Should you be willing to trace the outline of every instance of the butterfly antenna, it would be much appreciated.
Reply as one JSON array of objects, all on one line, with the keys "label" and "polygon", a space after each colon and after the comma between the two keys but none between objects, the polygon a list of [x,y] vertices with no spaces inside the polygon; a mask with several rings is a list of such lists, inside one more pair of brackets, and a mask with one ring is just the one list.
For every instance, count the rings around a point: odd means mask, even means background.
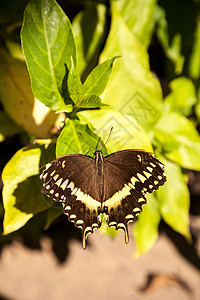
[{"label": "butterfly antenna", "polygon": [[[90,148],[94,149],[95,152],[96,150],[96,149],[88,143],[81,133],[78,134],[83,138],[83,139],[86,143],[87,144],[91,147]],[[92,152],[93,152],[93,151],[92,150]]]},{"label": "butterfly antenna", "polygon": [[102,147],[101,150],[104,148],[105,148],[105,146],[110,138],[113,128],[114,127],[111,127],[108,137],[106,141]]}]

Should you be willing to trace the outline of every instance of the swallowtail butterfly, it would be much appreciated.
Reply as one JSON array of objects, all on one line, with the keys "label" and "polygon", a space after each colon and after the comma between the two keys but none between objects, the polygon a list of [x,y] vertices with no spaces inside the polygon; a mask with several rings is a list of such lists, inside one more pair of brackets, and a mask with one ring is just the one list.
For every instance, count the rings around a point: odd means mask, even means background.
[{"label": "swallowtail butterfly", "polygon": [[43,193],[54,200],[62,203],[64,213],[68,216],[68,220],[74,223],[76,227],[82,228],[83,242],[83,248],[86,248],[86,240],[88,235],[101,226],[100,218],[99,214],[104,213],[107,215],[107,221],[108,225],[117,229],[122,229],[125,233],[125,241],[127,244],[129,239],[127,223],[135,221],[136,216],[142,211],[142,206],[146,203],[145,194],[150,193],[157,189],[165,183],[166,179],[164,172],[164,165],[150,153],[143,150],[122,150],[103,157],[101,150],[95,152],[95,158],[80,154],[70,154],[59,157],[55,160],[47,164],[40,177],[44,182],[42,192]]}]

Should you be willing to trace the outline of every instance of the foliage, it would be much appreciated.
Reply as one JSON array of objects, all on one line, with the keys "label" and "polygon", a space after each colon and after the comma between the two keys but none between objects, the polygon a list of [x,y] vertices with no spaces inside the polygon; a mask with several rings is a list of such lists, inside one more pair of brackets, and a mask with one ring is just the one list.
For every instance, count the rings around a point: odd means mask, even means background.
[{"label": "foliage", "polygon": [[[138,218],[134,230],[137,246],[137,255],[149,250],[156,241],[161,218],[175,230],[189,239],[189,195],[185,173],[187,169],[200,170],[200,137],[196,127],[200,119],[200,88],[198,84],[200,80],[200,18],[197,14],[198,1],[190,1],[192,10],[188,9],[186,1],[181,5],[182,9],[176,6],[178,1],[173,2],[149,0],[135,1],[130,0],[110,1],[110,3],[84,2],[84,7],[75,16],[71,16],[72,24],[64,12],[55,0],[30,0],[25,8],[21,33],[22,53],[15,32],[26,2],[21,1],[18,10],[19,20],[14,19],[12,12],[5,14],[1,24],[1,36],[5,45],[0,47],[0,98],[3,109],[0,113],[0,141],[17,134],[23,136],[25,131],[29,144],[37,137],[38,145],[23,147],[12,157],[3,170],[3,200],[5,212],[4,221],[4,234],[8,234],[20,228],[38,212],[46,211],[46,229],[62,213],[62,209],[54,209],[53,203],[40,193],[42,183],[39,179],[40,168],[55,157],[70,153],[86,153],[89,147],[80,136],[79,132],[95,148],[100,137],[105,142],[112,126],[113,134],[106,145],[108,153],[129,148],[141,148],[151,152],[154,148],[157,157],[166,165],[167,183],[155,193],[147,197],[148,203]],[[158,79],[150,69],[148,49],[151,49],[154,38],[161,45],[164,53],[164,74]],[[179,14],[182,18],[184,12],[188,15],[187,29],[179,25]],[[114,235],[103,226],[102,230],[108,234]],[[164,100],[161,86],[164,80]],[[57,139],[58,128],[62,128],[61,133]],[[5,3],[4,10],[8,9]]]}]

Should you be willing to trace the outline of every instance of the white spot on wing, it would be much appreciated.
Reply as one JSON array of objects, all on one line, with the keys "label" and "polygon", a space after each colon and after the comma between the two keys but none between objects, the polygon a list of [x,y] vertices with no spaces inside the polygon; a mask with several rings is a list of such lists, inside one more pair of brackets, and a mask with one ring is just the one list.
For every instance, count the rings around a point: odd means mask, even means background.
[{"label": "white spot on wing", "polygon": [[76,218],[76,215],[75,214],[71,214],[70,217],[71,218]]},{"label": "white spot on wing", "polygon": [[143,171],[143,172],[147,179],[148,178],[149,179],[152,175],[149,173],[145,171]]},{"label": "white spot on wing", "polygon": [[138,202],[144,202],[144,198],[140,198],[139,197]]},{"label": "white spot on wing", "polygon": [[127,219],[131,219],[135,217],[131,214],[129,214],[124,218]]},{"label": "white spot on wing", "polygon": [[40,176],[41,179],[45,179],[47,177],[48,173],[45,174]]},{"label": "white spot on wing", "polygon": [[71,210],[71,207],[70,206],[66,206],[65,209],[67,210]]},{"label": "white spot on wing", "polygon": [[147,168],[150,172],[151,174],[153,170],[153,168],[149,167],[148,167]]},{"label": "white spot on wing", "polygon": [[73,195],[77,192],[78,188],[77,187],[73,189],[71,193],[71,195]]},{"label": "white spot on wing", "polygon": [[133,176],[131,179],[132,184],[135,186],[135,183],[138,182],[139,182],[139,180]]},{"label": "white spot on wing", "polygon": [[137,173],[137,175],[139,179],[142,183],[144,183],[146,179],[147,178],[142,175],[143,174]]},{"label": "white spot on wing", "polygon": [[47,164],[46,165],[46,170],[53,164],[49,163]]},{"label": "white spot on wing", "polygon": [[150,162],[150,164],[154,169],[156,166],[154,163]]},{"label": "white spot on wing", "polygon": [[59,174],[56,174],[53,178],[55,181],[59,178]]},{"label": "white spot on wing", "polygon": [[137,207],[133,209],[133,212],[140,212],[141,210]]},{"label": "white spot on wing", "polygon": [[71,181],[67,187],[68,188],[72,189],[71,190],[71,192],[74,188],[74,183],[72,182]]},{"label": "white spot on wing", "polygon": [[77,220],[76,223],[77,225],[81,225],[85,223],[84,222],[83,220]]},{"label": "white spot on wing", "polygon": [[57,182],[54,183],[59,187],[61,185],[62,179],[61,177]]},{"label": "white spot on wing", "polygon": [[60,187],[60,189],[61,187],[64,191],[67,185],[69,180],[67,178],[62,184]]}]

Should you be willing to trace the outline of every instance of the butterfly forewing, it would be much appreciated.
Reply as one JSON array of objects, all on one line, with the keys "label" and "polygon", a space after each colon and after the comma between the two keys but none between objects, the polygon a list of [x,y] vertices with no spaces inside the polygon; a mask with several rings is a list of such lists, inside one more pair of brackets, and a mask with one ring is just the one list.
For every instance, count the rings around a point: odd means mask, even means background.
[{"label": "butterfly forewing", "polygon": [[101,204],[101,200],[97,192],[99,183],[97,179],[94,159],[84,155],[75,155],[67,155],[59,158],[46,165],[46,169],[42,173],[41,177],[44,181],[42,192],[54,200],[62,203],[64,212],[68,217],[69,221],[74,222],[75,226],[82,228],[83,234],[83,246],[85,249],[87,235],[100,226],[98,218],[98,213],[97,211]]}]

